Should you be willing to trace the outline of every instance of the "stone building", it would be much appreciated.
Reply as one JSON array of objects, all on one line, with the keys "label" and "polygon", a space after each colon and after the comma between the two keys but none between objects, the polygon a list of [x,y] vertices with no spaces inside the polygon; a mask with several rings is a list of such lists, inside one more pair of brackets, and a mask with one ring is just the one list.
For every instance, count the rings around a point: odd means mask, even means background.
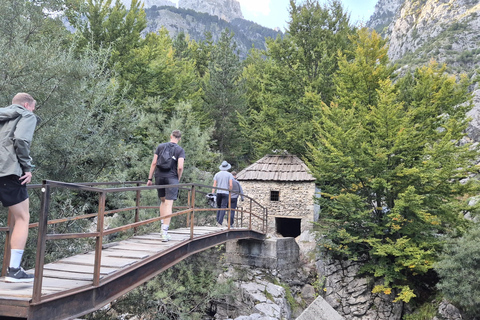
[{"label": "stone building", "polygon": [[312,223],[315,219],[314,214],[315,179],[311,174],[304,162],[294,155],[288,154],[283,154],[279,155],[267,155],[243,170],[237,174],[237,180],[241,183],[244,193],[259,202],[264,207],[268,208],[268,233],[276,232],[286,237],[297,237],[302,232],[312,228]]}]

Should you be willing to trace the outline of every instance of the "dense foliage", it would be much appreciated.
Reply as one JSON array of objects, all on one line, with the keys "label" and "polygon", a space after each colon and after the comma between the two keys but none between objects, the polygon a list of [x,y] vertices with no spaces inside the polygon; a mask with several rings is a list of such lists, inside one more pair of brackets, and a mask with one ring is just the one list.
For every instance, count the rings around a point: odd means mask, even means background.
[{"label": "dense foliage", "polygon": [[444,237],[459,234],[468,222],[462,217],[468,210],[477,211],[477,206],[469,207],[465,197],[474,196],[478,190],[478,183],[469,177],[477,171],[476,163],[477,147],[463,141],[467,124],[465,113],[470,108],[468,90],[469,82],[465,79],[458,81],[445,73],[445,67],[432,63],[393,83],[391,79],[394,75],[388,66],[385,43],[375,34],[360,30],[353,39],[356,46],[353,60],[341,55],[339,69],[335,77],[338,96],[330,105],[322,104],[320,117],[311,123],[317,137],[316,141],[310,144],[310,167],[322,189],[320,225],[324,231],[321,244],[335,256],[364,261],[363,271],[383,281],[375,287],[373,292],[397,293],[395,301],[410,301],[431,278],[433,265],[441,251]]},{"label": "dense foliage", "polygon": [[480,289],[478,286],[478,280],[480,276],[480,248],[478,244],[480,237],[480,229],[477,225],[464,235],[464,236],[449,242],[435,266],[435,269],[442,279],[438,285],[439,289],[443,292],[446,298],[471,316],[478,316],[480,313]]},{"label": "dense foliage", "polygon": [[125,314],[131,314],[143,319],[153,319],[158,320],[179,319],[199,320],[204,319],[206,314],[213,315],[216,311],[215,307],[218,302],[231,299],[234,292],[232,282],[227,281],[217,285],[217,278],[221,272],[220,265],[211,262],[215,260],[223,260],[224,246],[218,246],[188,258],[163,272],[162,275],[135,289],[110,306],[87,317],[86,319],[110,319],[119,317],[118,310]]},{"label": "dense foliage", "polygon": [[[467,200],[478,192],[476,159],[477,147],[465,140],[466,112],[471,106],[468,79],[447,75],[446,67],[433,62],[401,77],[395,74],[387,55],[386,42],[374,32],[353,27],[339,0],[333,0],[322,6],[318,1],[291,2],[289,27],[285,36],[268,39],[265,50],[252,49],[244,61],[239,55],[235,35],[229,30],[223,31],[216,42],[207,32],[204,39],[195,41],[183,33],[173,39],[164,28],[144,34],[147,16],[138,0],[133,0],[129,11],[119,0],[5,0],[0,3],[0,103],[7,106],[16,92],[29,92],[38,100],[37,113],[42,119],[35,133],[31,154],[35,162],[34,183],[46,179],[76,182],[146,180],[155,146],[167,140],[173,128],[183,131],[181,143],[187,153],[183,181],[210,184],[220,162],[225,159],[238,170],[273,150],[285,150],[306,160],[322,191],[319,246],[335,258],[364,261],[363,272],[375,278],[374,292],[395,293],[395,300],[407,302],[424,290],[432,290],[438,277],[432,268],[441,255],[446,238],[460,236],[472,223],[463,218],[466,213],[476,214],[478,205],[468,205]],[[208,304],[226,293],[216,286],[215,272],[195,262],[191,265],[181,265],[134,292],[133,297],[169,315],[169,319],[187,317],[197,318],[208,309]],[[83,194],[68,202],[69,195],[57,193],[58,206],[52,208],[52,218],[94,211],[95,202]],[[438,273],[444,277],[451,277],[460,265],[462,247],[470,248],[474,232],[448,249]],[[52,244],[46,251],[52,260],[64,252]],[[119,196],[106,205],[114,206],[117,201],[133,201],[126,196]],[[67,226],[77,232],[88,226],[71,223]],[[450,290],[452,283],[444,281],[439,288]],[[462,306],[471,311],[470,300],[464,299]],[[83,250],[70,244],[61,247],[71,250]],[[26,248],[33,248],[35,238],[31,237]],[[473,271],[476,262],[472,260],[466,266]],[[39,204],[33,192],[32,207]],[[6,217],[3,213],[0,223],[5,226]],[[36,221],[36,211],[32,209],[32,221]]]},{"label": "dense foliage", "polygon": [[337,50],[342,52],[352,47],[348,38],[355,30],[349,23],[349,18],[339,1],[333,1],[329,4],[321,5],[316,1],[307,0],[303,5],[298,5],[291,1],[289,29],[284,38],[269,39],[263,56],[257,53],[251,53],[244,71],[247,86],[248,116],[243,119],[242,126],[245,135],[251,139],[254,154],[259,157],[274,150],[286,150],[291,153],[302,156],[306,153],[306,144],[314,139],[309,121],[319,115],[317,105],[322,101],[329,103],[333,98],[333,75],[338,68]]}]

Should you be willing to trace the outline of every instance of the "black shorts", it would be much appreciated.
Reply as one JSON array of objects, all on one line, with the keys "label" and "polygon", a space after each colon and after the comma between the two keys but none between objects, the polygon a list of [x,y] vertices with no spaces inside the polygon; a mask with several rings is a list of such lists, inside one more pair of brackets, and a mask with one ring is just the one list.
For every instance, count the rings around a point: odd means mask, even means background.
[{"label": "black shorts", "polygon": [[[159,199],[160,198],[165,197],[166,200],[176,200],[178,195],[178,187],[174,187],[170,188],[163,188],[157,189]],[[157,177],[156,175],[155,180],[155,184],[158,185],[169,185],[178,184],[178,179],[174,177]]]},{"label": "black shorts", "polygon": [[10,175],[8,176],[0,177],[0,200],[4,207],[9,207],[17,204],[22,202],[28,198],[28,196],[26,184],[22,185],[17,175]]}]

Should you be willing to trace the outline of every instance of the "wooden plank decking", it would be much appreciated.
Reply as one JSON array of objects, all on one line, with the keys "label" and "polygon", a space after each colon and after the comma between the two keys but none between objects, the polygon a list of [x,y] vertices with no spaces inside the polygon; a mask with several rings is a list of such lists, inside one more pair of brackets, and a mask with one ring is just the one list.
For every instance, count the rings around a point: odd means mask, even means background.
[{"label": "wooden plank decking", "polygon": [[[202,243],[197,246],[192,246],[190,238],[190,229],[180,229],[170,230],[171,241],[162,243],[160,233],[137,236],[115,243],[110,243],[102,250],[100,286],[94,288],[92,284],[94,267],[94,253],[91,252],[70,257],[45,265],[43,274],[42,297],[48,303],[32,304],[33,283],[6,283],[4,278],[0,278],[0,316],[17,317],[27,319],[44,319],[46,313],[50,319],[70,319],[91,312],[149,279],[177,262],[194,253],[230,239],[244,238],[253,231],[242,229],[234,229],[229,231],[225,228],[211,227],[194,227],[194,239],[202,239]],[[79,306],[73,305],[70,310],[62,305],[69,302],[75,302]],[[54,311],[47,312],[49,302]],[[172,261],[161,261],[163,257]],[[109,292],[118,288],[118,292]],[[26,272],[33,273],[33,269]],[[51,302],[58,299],[58,303]],[[259,234],[257,238],[264,236]],[[104,287],[105,291],[100,291]]]}]

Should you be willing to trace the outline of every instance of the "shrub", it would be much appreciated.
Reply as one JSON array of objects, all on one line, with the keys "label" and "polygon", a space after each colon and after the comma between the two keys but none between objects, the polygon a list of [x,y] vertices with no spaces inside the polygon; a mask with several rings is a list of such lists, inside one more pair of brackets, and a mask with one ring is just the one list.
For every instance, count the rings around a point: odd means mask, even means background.
[{"label": "shrub", "polygon": [[478,280],[480,277],[480,247],[478,243],[480,239],[480,227],[478,224],[461,238],[453,239],[449,245],[447,245],[445,250],[437,264],[435,264],[435,269],[441,278],[438,287],[443,293],[446,299],[462,309],[469,314],[474,315],[480,314],[480,286],[478,286]]}]

